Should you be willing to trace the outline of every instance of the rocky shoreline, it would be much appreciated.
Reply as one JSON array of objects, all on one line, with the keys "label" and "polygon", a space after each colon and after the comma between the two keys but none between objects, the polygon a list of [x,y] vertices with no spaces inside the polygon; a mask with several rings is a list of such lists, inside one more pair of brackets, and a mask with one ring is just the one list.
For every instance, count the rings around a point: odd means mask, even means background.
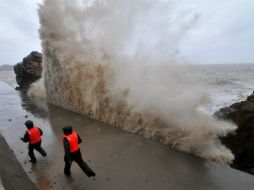
[{"label": "rocky shoreline", "polygon": [[239,170],[253,174],[254,174],[254,92],[243,101],[235,103],[227,107],[222,108],[213,114],[219,119],[226,120],[235,123],[238,127],[234,133],[229,134],[225,137],[221,137],[221,142],[231,150],[235,157],[235,158],[231,166],[232,167]]}]

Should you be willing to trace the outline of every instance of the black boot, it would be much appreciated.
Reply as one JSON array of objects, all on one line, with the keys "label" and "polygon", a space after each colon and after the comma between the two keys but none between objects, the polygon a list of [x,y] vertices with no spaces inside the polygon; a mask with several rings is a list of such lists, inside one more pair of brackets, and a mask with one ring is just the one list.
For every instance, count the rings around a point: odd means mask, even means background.
[{"label": "black boot", "polygon": [[28,160],[28,162],[35,163],[38,161],[35,159],[30,159],[32,160]]}]

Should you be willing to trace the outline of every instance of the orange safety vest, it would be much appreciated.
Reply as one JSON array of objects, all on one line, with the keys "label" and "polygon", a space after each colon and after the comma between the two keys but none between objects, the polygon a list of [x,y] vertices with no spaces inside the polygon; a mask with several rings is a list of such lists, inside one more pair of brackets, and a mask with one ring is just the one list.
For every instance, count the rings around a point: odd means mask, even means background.
[{"label": "orange safety vest", "polygon": [[35,144],[41,141],[41,137],[40,130],[36,127],[34,127],[28,130],[27,129],[27,133],[29,134],[29,144]]},{"label": "orange safety vest", "polygon": [[69,135],[65,135],[64,138],[66,138],[68,140],[70,148],[70,153],[72,153],[78,150],[79,149],[78,140],[78,136],[76,132],[73,132]]}]

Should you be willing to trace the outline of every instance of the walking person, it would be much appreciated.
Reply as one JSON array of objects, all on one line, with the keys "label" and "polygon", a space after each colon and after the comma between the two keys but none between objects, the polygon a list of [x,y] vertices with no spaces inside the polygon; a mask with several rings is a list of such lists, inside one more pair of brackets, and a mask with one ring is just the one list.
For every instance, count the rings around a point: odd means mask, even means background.
[{"label": "walking person", "polygon": [[24,135],[24,137],[20,139],[25,143],[28,142],[28,154],[31,160],[29,161],[36,164],[36,158],[34,154],[34,149],[40,153],[41,155],[45,157],[47,155],[45,151],[41,146],[41,136],[43,135],[43,131],[39,128],[34,126],[33,122],[31,120],[27,120],[25,123],[25,124],[27,128],[28,129]]},{"label": "walking person", "polygon": [[77,133],[72,130],[72,126],[68,126],[63,128],[64,136],[63,141],[65,154],[64,159],[65,163],[64,172],[67,176],[71,175],[70,169],[72,163],[74,160],[88,177],[94,176],[93,177],[96,175],[92,169],[83,161],[79,146],[79,145],[82,141],[80,137]]}]

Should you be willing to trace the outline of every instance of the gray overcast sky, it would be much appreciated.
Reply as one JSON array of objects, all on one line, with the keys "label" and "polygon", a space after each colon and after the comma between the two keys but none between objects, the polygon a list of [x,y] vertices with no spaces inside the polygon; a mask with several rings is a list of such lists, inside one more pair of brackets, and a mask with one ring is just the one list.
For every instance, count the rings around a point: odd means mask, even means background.
[{"label": "gray overcast sky", "polygon": [[[254,63],[254,0],[182,0],[182,6],[187,9],[194,11],[199,14],[199,19],[182,41],[179,47],[180,52],[180,56],[195,63]],[[41,51],[39,36],[38,31],[39,26],[37,12],[37,4],[42,2],[42,0],[0,0],[0,20],[1,24],[0,33],[0,65],[5,64],[15,64],[21,61],[24,56],[25,56],[33,50]]]},{"label": "gray overcast sky", "polygon": [[41,51],[40,42],[38,33],[39,23],[37,13],[37,3],[42,1],[36,0],[0,0],[0,21],[1,25],[0,30],[0,65],[5,64],[15,64],[23,60],[21,59],[28,54],[33,50]]}]

